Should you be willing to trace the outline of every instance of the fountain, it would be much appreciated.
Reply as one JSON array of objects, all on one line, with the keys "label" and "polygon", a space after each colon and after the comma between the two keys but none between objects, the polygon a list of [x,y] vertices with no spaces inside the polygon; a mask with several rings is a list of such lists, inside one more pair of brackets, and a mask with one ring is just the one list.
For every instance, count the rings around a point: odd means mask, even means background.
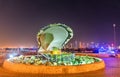
[{"label": "fountain", "polygon": [[81,73],[85,72],[94,71],[101,69],[103,69],[105,66],[104,61],[101,59],[96,57],[88,56],[82,56],[76,55],[73,53],[69,53],[61,50],[64,46],[64,45],[68,43],[73,36],[73,32],[71,28],[64,24],[63,24],[57,23],[59,24],[51,24],[47,26],[46,26],[39,31],[37,35],[37,38],[39,49],[37,53],[37,55],[29,55],[25,56],[23,55],[16,57],[10,58],[4,61],[3,65],[4,69],[5,69],[19,73],[25,73],[42,74],[68,74]]}]

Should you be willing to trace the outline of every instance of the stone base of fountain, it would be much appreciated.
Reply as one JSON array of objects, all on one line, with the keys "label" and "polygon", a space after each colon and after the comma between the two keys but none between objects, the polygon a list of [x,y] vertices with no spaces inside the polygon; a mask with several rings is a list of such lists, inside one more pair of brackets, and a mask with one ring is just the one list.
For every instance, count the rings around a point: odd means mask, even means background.
[{"label": "stone base of fountain", "polygon": [[23,73],[38,74],[67,74],[82,73],[86,72],[95,71],[101,69],[103,69],[105,66],[105,64],[103,60],[102,61],[89,64],[80,65],[72,66],[53,66],[39,65],[29,65],[20,63],[20,64],[15,63],[8,61],[10,60],[5,60],[3,65],[4,69],[10,70],[11,71],[19,73]]}]

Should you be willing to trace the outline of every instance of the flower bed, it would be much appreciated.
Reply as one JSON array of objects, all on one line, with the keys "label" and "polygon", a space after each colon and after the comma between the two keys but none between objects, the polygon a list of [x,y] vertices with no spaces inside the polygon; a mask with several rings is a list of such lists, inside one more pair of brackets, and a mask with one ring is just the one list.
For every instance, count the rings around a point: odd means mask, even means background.
[{"label": "flower bed", "polygon": [[14,63],[19,63],[20,65],[20,63],[24,64],[35,65],[44,65],[55,66],[66,65],[64,66],[69,65],[76,65],[91,64],[92,63],[101,61],[101,59],[89,56],[76,56],[75,54],[69,53],[64,53],[60,54],[53,54],[55,55],[51,54],[46,54],[36,55],[26,56],[20,55],[22,56],[15,57],[8,59],[10,61]]}]

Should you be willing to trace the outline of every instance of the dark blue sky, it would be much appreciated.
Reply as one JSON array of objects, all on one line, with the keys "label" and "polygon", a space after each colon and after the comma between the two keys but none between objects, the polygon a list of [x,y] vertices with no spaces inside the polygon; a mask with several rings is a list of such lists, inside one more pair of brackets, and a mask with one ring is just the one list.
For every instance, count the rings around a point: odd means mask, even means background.
[{"label": "dark blue sky", "polygon": [[36,36],[37,33],[40,29],[42,27],[49,24],[54,23],[63,23],[73,28],[74,34],[74,38],[71,40],[79,40],[85,42],[89,42],[93,41],[98,42],[103,42],[112,43],[113,41],[113,29],[112,24],[116,23],[117,41],[118,42],[120,42],[120,17],[120,1],[118,0],[0,0],[0,47],[15,46],[19,47],[22,46],[28,46],[37,45]]}]

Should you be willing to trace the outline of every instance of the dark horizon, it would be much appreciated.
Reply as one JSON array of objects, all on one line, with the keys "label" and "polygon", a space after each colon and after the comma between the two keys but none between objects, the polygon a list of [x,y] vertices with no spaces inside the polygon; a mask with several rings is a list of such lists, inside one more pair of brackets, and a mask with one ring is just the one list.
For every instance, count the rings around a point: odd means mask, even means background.
[{"label": "dark horizon", "polygon": [[69,26],[73,29],[74,33],[74,37],[72,40],[72,41],[76,40],[78,41],[89,42],[93,41],[96,42],[100,42],[113,43],[113,24],[116,24],[116,31],[117,39],[117,43],[120,44],[120,40],[119,42],[120,36],[119,37],[120,29],[120,21],[119,23],[120,17],[120,1],[116,0],[105,0],[107,1],[101,0],[68,0],[70,1],[64,0],[50,0],[52,1],[46,0],[42,1],[38,0],[0,0],[0,43],[0,47],[11,47],[9,46],[18,47],[26,46],[30,47],[34,45],[37,46],[37,42],[36,37],[37,32],[44,26],[54,23],[61,23],[65,24]]}]

